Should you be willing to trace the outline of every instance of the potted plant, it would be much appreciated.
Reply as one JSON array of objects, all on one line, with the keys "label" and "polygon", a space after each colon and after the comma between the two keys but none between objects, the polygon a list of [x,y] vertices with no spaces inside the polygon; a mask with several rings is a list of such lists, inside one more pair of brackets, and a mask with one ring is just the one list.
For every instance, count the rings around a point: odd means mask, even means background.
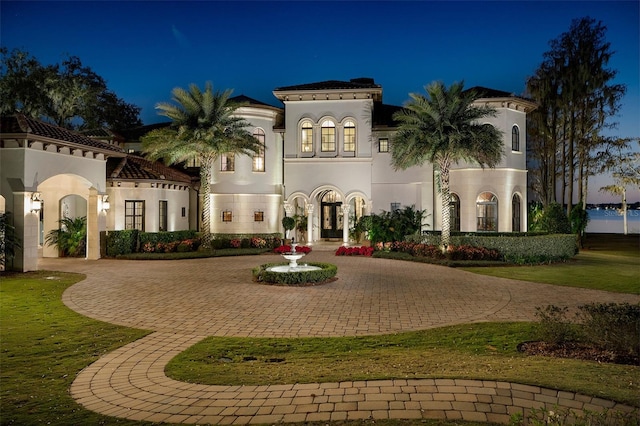
[{"label": "potted plant", "polygon": [[52,245],[57,247],[61,256],[81,257],[85,255],[86,247],[86,217],[68,218],[66,217],[59,221],[60,228],[52,230],[46,235],[45,241],[48,246]]},{"label": "potted plant", "polygon": [[282,224],[285,230],[285,245],[289,245],[291,244],[291,240],[289,238],[289,231],[294,229],[296,224],[295,218],[286,216],[282,218]]}]

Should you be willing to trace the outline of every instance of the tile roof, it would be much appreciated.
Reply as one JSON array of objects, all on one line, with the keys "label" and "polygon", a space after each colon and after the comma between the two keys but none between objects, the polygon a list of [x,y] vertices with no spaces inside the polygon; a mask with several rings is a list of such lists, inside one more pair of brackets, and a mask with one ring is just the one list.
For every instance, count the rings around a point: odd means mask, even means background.
[{"label": "tile roof", "polygon": [[247,96],[243,94],[237,96],[229,98],[229,100],[235,103],[239,103],[260,106],[265,106],[273,108],[275,108],[274,106],[257,100],[253,98]]},{"label": "tile roof", "polygon": [[166,181],[187,183],[191,183],[191,177],[187,174],[165,165],[157,161],[153,162],[141,157],[129,154],[124,158],[109,158],[107,162],[107,180],[143,180]]},{"label": "tile roof", "polygon": [[71,144],[80,145],[105,151],[117,152],[122,153],[122,148],[92,139],[89,137],[73,131],[35,119],[26,116],[22,114],[16,114],[9,116],[2,116],[0,119],[0,133],[6,133],[29,134],[71,143]]},{"label": "tile roof", "polygon": [[375,84],[374,79],[370,78],[356,78],[349,81],[328,80],[320,82],[297,85],[280,87],[275,89],[275,91],[293,91],[316,90],[344,90],[367,89],[378,89],[382,87],[378,84]]}]

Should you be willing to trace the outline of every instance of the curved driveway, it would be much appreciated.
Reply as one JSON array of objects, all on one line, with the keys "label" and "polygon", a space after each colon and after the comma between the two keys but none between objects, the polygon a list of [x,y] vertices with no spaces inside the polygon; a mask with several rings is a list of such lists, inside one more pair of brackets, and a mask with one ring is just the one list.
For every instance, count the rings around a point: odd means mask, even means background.
[{"label": "curved driveway", "polygon": [[[174,381],[164,376],[164,366],[175,355],[207,336],[233,336],[280,337],[367,335],[424,329],[454,324],[487,321],[534,320],[536,307],[552,304],[574,307],[591,302],[640,302],[640,296],[555,286],[482,276],[455,269],[425,264],[358,257],[335,257],[332,252],[314,251],[303,260],[331,262],[338,265],[338,280],[327,284],[308,287],[271,286],[251,282],[251,268],[260,264],[281,260],[274,255],[171,261],[151,261],[42,259],[39,268],[86,273],[87,279],[70,287],[63,295],[63,303],[81,314],[111,323],[155,331],[149,336],[103,357],[80,374],[71,389],[73,396],[86,407],[105,414],[141,420],[193,423],[258,422],[329,420],[364,417],[437,417],[505,421],[515,405],[515,398],[497,408],[478,407],[487,388],[494,389],[494,398],[501,398],[499,388],[520,385],[480,382],[464,386],[448,381],[430,386],[431,405],[413,399],[420,393],[406,383],[377,386],[377,393],[386,395],[387,401],[369,400],[357,385],[355,391],[362,399],[349,399],[350,391],[343,390],[338,402],[331,402],[331,392],[325,393],[323,386],[351,389],[350,385],[336,384],[286,385],[284,390],[266,386],[264,391],[242,391],[232,387],[193,385]],[[434,405],[435,396],[450,388],[458,388],[463,402],[472,402],[472,406],[456,406],[451,402]],[[555,393],[555,404],[567,393],[537,388],[539,392]],[[458,399],[458,393],[451,391],[446,398]],[[314,390],[306,395],[304,386],[313,386]],[[482,389],[478,395],[469,389]],[[292,398],[281,396],[288,391]],[[371,381],[362,386],[374,386]]]}]

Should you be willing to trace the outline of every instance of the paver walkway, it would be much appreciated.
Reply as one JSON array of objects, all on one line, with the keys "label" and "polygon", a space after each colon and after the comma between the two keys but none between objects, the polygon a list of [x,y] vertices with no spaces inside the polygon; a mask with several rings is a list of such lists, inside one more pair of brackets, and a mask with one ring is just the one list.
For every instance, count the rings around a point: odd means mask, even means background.
[{"label": "paver walkway", "polygon": [[107,322],[156,331],[148,336],[106,355],[80,373],[71,388],[72,395],[87,408],[104,414],[132,419],[181,423],[245,424],[364,418],[457,418],[508,423],[510,413],[545,404],[592,410],[605,407],[626,410],[631,408],[595,398],[531,386],[498,382],[463,380],[402,380],[240,387],[198,385],[178,382],[165,376],[164,367],[170,359],[207,336],[239,336],[282,337],[368,335],[424,329],[454,324],[487,321],[534,320],[536,307],[551,304],[575,307],[592,301],[640,303],[640,296],[554,286],[481,276],[454,269],[424,264],[357,257],[335,257],[332,252],[314,251],[304,259],[338,264],[338,280],[325,285],[299,288],[261,285],[251,281],[251,267],[279,259],[272,255],[175,261],[139,261],[43,259],[39,268],[87,273],[87,279],[69,288],[63,295],[63,302],[79,313]]}]

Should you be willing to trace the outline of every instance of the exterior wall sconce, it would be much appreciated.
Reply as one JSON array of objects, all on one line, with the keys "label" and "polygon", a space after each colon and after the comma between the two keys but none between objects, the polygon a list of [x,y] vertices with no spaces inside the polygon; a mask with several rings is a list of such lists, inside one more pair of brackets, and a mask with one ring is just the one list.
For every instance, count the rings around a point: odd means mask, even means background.
[{"label": "exterior wall sconce", "polygon": [[105,195],[99,196],[100,204],[100,209],[98,210],[105,212],[109,210],[110,208],[110,202],[108,201],[108,197],[109,197],[106,193]]},{"label": "exterior wall sconce", "polygon": [[36,213],[37,213],[41,210],[42,206],[41,194],[39,192],[35,192],[33,193],[32,194],[30,204],[30,208],[31,212]]}]

